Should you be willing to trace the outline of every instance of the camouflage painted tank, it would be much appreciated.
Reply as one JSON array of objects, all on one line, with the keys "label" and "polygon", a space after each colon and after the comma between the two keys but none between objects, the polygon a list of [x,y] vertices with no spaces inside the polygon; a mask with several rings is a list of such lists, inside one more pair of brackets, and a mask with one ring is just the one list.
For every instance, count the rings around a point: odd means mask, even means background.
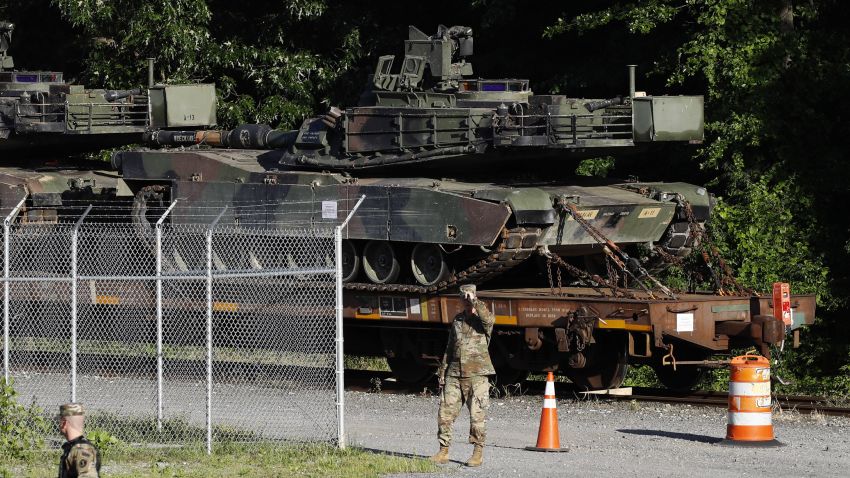
[{"label": "camouflage painted tank", "polygon": [[0,20],[0,156],[0,211],[4,216],[22,199],[27,198],[33,205],[55,207],[54,211],[38,212],[42,217],[27,218],[33,220],[50,220],[58,210],[73,201],[114,200],[121,181],[113,171],[100,171],[105,165],[101,163],[66,164],[69,155],[142,142],[144,132],[190,127],[199,128],[215,125],[215,90],[213,85],[154,85],[152,63],[149,70],[149,87],[126,90],[92,89],[64,82],[63,72],[16,70],[13,58],[7,54],[15,25]]},{"label": "camouflage painted tank", "polygon": [[[393,56],[381,56],[358,106],[307,119],[297,131],[275,130],[263,125],[244,125],[229,131],[155,131],[146,136],[153,149],[115,153],[112,160],[138,201],[180,197],[181,219],[202,216],[199,209],[211,203],[268,205],[262,217],[230,208],[222,220],[234,222],[337,224],[362,194],[367,197],[348,229],[344,247],[344,279],[352,289],[435,291],[465,282],[482,282],[529,259],[538,250],[565,257],[598,256],[611,243],[626,249],[640,245],[658,246],[663,254],[682,255],[692,246],[689,227],[708,218],[712,200],[703,188],[683,183],[581,185],[574,176],[561,173],[575,167],[575,159],[641,151],[663,142],[701,142],[703,138],[703,99],[699,96],[651,96],[635,91],[633,68],[628,95],[605,99],[576,99],[561,95],[534,95],[525,79],[474,79],[470,61],[473,41],[471,28],[442,26],[431,37],[411,26],[400,71],[393,73]],[[310,204],[310,208],[286,206],[293,201]]]}]

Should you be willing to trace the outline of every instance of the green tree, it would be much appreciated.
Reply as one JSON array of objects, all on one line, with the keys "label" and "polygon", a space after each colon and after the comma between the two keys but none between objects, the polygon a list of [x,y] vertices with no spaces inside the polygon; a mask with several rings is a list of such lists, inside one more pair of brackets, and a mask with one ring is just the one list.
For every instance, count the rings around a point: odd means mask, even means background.
[{"label": "green tree", "polygon": [[155,80],[169,82],[204,81],[217,83],[220,99],[219,120],[229,127],[240,122],[257,122],[291,127],[319,107],[329,89],[358,57],[359,31],[355,25],[330,30],[325,27],[336,22],[334,18],[327,19],[328,5],[324,0],[259,1],[251,2],[250,8],[232,8],[232,3],[219,0],[52,0],[88,45],[81,80],[95,86],[120,87],[142,84],[146,77],[145,59],[152,56],[157,61]]},{"label": "green tree", "polygon": [[[711,186],[722,197],[713,230],[728,258],[746,284],[765,291],[776,280],[791,281],[793,292],[817,292],[822,319],[796,362],[806,365],[797,372],[825,376],[837,374],[850,362],[847,327],[840,319],[848,307],[850,252],[850,215],[844,211],[850,195],[846,180],[850,169],[842,144],[848,133],[848,123],[840,119],[850,102],[841,92],[850,84],[850,32],[846,27],[848,14],[838,0],[795,2],[790,0],[651,0],[636,2],[608,1],[604,6],[560,16],[545,32],[550,37],[581,35],[596,31],[626,31],[640,44],[657,50],[653,74],[664,77],[668,85],[702,85],[707,93],[707,142],[688,163],[711,175]],[[661,45],[658,38],[678,40]]]}]

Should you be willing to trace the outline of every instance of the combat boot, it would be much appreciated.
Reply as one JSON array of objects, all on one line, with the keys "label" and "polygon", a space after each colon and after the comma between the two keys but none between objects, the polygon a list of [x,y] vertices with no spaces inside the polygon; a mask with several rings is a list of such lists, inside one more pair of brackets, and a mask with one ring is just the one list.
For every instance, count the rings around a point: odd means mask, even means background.
[{"label": "combat boot", "polygon": [[475,445],[473,453],[469,460],[466,463],[467,466],[472,467],[476,467],[481,465],[483,461],[483,445]]},{"label": "combat boot", "polygon": [[439,452],[431,457],[430,458],[431,461],[438,464],[445,464],[449,462],[449,448],[441,445]]}]

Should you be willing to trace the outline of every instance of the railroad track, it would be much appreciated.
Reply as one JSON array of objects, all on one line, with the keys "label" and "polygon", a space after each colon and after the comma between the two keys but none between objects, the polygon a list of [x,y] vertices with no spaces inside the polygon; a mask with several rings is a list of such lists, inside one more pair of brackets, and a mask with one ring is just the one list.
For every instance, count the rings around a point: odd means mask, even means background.
[{"label": "railroad track", "polygon": [[[683,393],[662,389],[638,387],[633,387],[631,395],[602,395],[602,397],[617,400],[631,400],[667,403],[728,407],[728,396],[726,392],[704,391],[695,391]],[[781,410],[805,412],[817,412],[825,415],[840,416],[850,416],[850,406],[836,406],[829,398],[813,396],[781,395],[773,395],[775,407],[778,406]]]},{"label": "railroad track", "polygon": [[[625,394],[596,394],[578,391],[572,383],[556,383],[556,394],[559,399],[572,400],[588,400],[593,399],[602,400],[651,402],[677,404],[685,404],[701,406],[728,407],[728,397],[726,392],[704,391],[696,391],[685,393],[656,388],[632,387],[630,393],[626,394],[626,389],[618,389]],[[393,380],[391,372],[360,370],[345,370],[346,390],[392,394],[409,394],[436,393],[433,383],[415,386],[403,384]],[[828,398],[813,396],[774,395],[774,400],[780,409],[785,411],[814,412],[832,416],[850,416],[850,406],[836,406]],[[511,395],[542,396],[545,386],[545,381],[527,381],[519,387],[509,387],[505,394]]]}]

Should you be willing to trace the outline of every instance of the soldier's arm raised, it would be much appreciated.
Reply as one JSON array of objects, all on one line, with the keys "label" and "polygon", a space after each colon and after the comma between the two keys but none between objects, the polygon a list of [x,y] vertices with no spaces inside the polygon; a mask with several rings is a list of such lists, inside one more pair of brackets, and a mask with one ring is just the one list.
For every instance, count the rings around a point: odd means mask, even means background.
[{"label": "soldier's arm raised", "polygon": [[493,326],[495,322],[495,315],[489,310],[484,302],[476,298],[474,302],[474,306],[476,313],[487,330],[491,331]]}]

